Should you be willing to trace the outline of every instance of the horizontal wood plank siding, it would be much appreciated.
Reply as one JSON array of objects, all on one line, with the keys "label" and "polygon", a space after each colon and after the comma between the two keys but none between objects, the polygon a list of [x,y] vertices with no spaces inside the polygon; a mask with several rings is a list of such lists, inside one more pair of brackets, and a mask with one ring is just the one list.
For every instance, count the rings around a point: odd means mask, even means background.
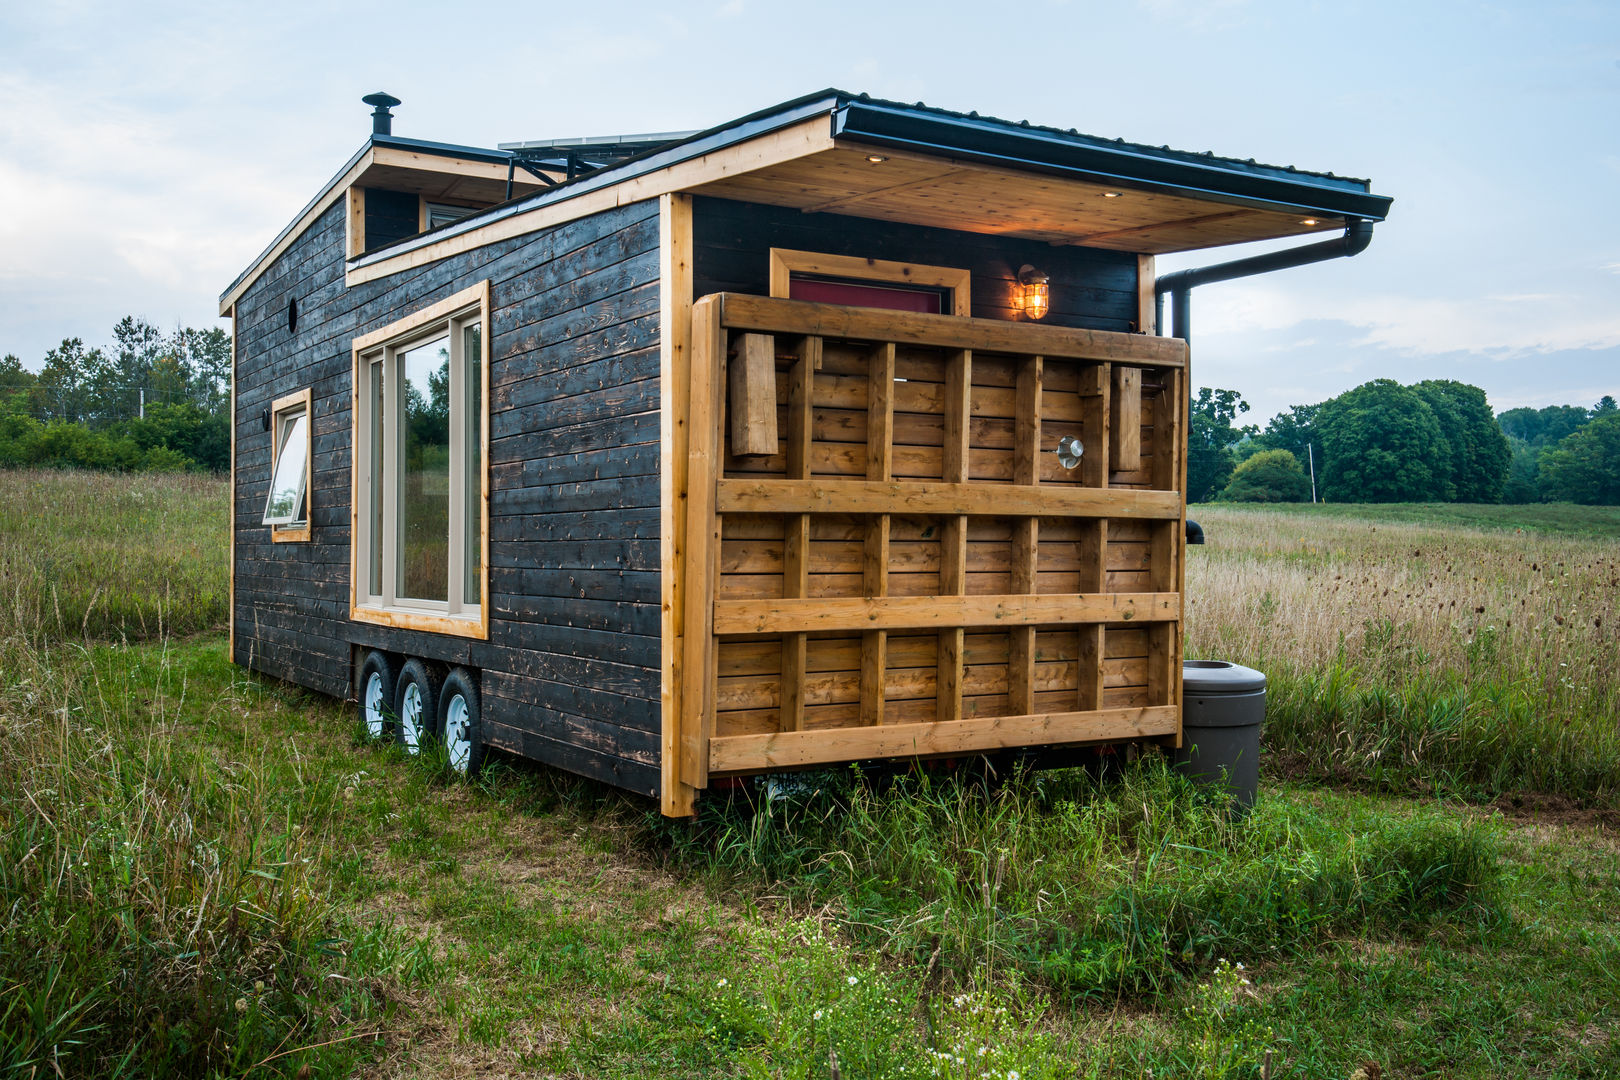
[{"label": "horizontal wood plank siding", "polygon": [[[645,794],[657,794],[659,719],[659,361],[658,204],[654,200],[605,212],[351,288],[344,286],[345,211],[340,202],[315,221],[238,300],[235,519],[235,661],[267,674],[338,696],[350,695],[351,644],[480,669],[489,739],[497,746]],[[357,623],[348,620],[351,475],[351,342],[486,278],[491,282],[490,523],[491,636],[487,642]],[[275,398],[310,387],[315,452],[311,543],[274,546],[260,519],[269,478],[270,434],[263,429],[262,412]],[[287,306],[298,300],[296,333],[287,328]]]}]

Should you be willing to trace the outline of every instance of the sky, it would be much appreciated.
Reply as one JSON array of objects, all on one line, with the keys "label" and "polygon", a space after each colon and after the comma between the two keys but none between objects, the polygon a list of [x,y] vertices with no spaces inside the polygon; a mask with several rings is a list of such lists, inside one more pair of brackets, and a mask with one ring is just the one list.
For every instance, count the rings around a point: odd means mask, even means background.
[{"label": "sky", "polygon": [[[1149,143],[1363,177],[1396,202],[1367,251],[1356,257],[1198,289],[1192,299],[1194,383],[1240,390],[1261,422],[1282,408],[1319,401],[1373,378],[1454,378],[1484,387],[1494,408],[1592,403],[1620,385],[1620,4],[1164,0],[773,4],[756,1],[435,4],[68,2],[0,6],[0,349],[38,370],[48,349],[70,336],[105,345],[119,316],[137,314],[163,328],[218,326],[217,297],[355,151],[370,130],[362,94],[382,88],[400,97],[395,134],[475,145],[545,138],[704,128],[828,86]],[[1262,244],[1160,258],[1159,272],[1247,255]]]}]

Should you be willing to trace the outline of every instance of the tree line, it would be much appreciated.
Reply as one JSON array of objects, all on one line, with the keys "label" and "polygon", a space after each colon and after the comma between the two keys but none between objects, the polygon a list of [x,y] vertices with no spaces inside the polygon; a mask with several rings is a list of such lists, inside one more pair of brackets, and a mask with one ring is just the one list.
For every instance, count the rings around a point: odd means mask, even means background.
[{"label": "tree line", "polygon": [[1188,471],[1189,501],[1307,502],[1312,496],[1312,464],[1317,497],[1330,502],[1413,502],[1520,503],[1552,501],[1620,505],[1620,406],[1607,394],[1594,407],[1552,406],[1543,409],[1519,408],[1493,415],[1482,388],[1451,380],[1428,380],[1409,385],[1378,378],[1318,404],[1295,406],[1274,416],[1264,429],[1237,421],[1250,407],[1237,390],[1201,388],[1191,405]]},{"label": "tree line", "polygon": [[81,338],[69,338],[47,353],[37,375],[10,353],[0,360],[0,466],[63,466],[100,469],[226,471],[230,465],[229,410],[232,338],[223,329],[180,328],[167,335],[144,320],[127,315],[114,326],[110,345],[87,348]]}]

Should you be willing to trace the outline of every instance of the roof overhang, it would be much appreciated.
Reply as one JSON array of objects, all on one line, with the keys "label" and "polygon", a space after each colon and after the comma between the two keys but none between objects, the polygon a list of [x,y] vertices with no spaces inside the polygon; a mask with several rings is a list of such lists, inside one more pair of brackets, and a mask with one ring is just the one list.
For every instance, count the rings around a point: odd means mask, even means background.
[{"label": "roof overhang", "polygon": [[1109,140],[1053,129],[858,97],[830,90],[777,106],[644,153],[350,260],[345,279],[354,285],[631,202],[679,191],[847,215],[1145,254],[1158,254],[1342,230],[1350,219],[1383,221],[1392,200],[1373,194],[1364,180]]},{"label": "roof overhang", "polygon": [[[373,134],[258,257],[236,278],[220,297],[220,314],[224,316],[249,285],[311,225],[352,187],[373,187],[418,194],[427,199],[485,206],[505,200],[510,153],[379,134]],[[514,179],[513,192],[521,196],[540,190],[542,186],[520,170]]]}]

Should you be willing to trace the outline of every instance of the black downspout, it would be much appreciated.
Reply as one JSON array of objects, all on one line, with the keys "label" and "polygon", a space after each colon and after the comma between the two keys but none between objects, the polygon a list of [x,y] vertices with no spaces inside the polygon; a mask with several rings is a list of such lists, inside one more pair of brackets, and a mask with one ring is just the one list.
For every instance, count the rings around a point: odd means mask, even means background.
[{"label": "black downspout", "polygon": [[1336,258],[1353,256],[1366,249],[1372,240],[1373,224],[1365,219],[1350,218],[1342,236],[1332,240],[1207,266],[1176,271],[1158,278],[1154,288],[1158,311],[1157,324],[1163,334],[1163,298],[1165,293],[1171,293],[1172,319],[1171,336],[1190,341],[1190,291],[1196,286],[1256,275]]}]

